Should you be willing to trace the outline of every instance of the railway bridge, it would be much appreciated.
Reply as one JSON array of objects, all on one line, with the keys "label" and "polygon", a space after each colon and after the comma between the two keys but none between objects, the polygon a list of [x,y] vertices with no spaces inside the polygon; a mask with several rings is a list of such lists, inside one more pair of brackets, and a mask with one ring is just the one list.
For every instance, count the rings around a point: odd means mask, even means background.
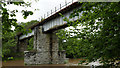
[{"label": "railway bridge", "polygon": [[[46,16],[44,16],[44,20],[42,20],[38,23],[30,27],[30,28],[32,31],[32,32],[27,34],[27,35],[22,34],[24,33],[20,33],[16,36],[18,37],[18,42],[17,47],[18,45],[18,50],[22,52],[23,50],[24,52],[24,60],[25,64],[64,64],[64,62],[66,59],[65,51],[59,51],[58,38],[56,34],[56,31],[63,28],[67,27],[67,22],[63,20],[65,16],[66,17],[69,18],[69,15],[75,10],[73,9],[77,9],[81,7],[81,4],[77,1],[73,2],[75,1],[72,0],[72,2],[67,3],[63,6],[60,5],[60,8],[58,9],[55,8],[54,13],[51,9],[51,13],[49,14],[48,12]],[[34,44],[34,51],[26,51],[27,44],[27,40],[31,37],[34,37],[33,46]],[[75,17],[69,20],[74,21],[78,19],[80,17]],[[63,14],[64,16],[63,18],[59,13]]]}]

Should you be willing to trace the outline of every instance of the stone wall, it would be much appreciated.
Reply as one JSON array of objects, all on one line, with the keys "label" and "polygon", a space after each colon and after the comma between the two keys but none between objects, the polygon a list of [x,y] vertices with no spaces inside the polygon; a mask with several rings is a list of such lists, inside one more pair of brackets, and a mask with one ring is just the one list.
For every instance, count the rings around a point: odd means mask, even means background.
[{"label": "stone wall", "polygon": [[36,64],[36,52],[34,52],[24,51],[24,63],[27,64],[31,64],[29,65],[33,64]]},{"label": "stone wall", "polygon": [[[36,65],[41,64],[64,64],[64,63],[66,59],[65,55],[65,51],[52,52],[56,54],[53,54],[53,57],[51,58],[54,58],[52,62],[50,58],[49,52],[36,52],[24,51],[24,63],[28,65],[33,65],[38,64]],[[48,55],[49,55],[49,56],[48,57]],[[58,55],[58,56],[57,57],[57,55]]]}]

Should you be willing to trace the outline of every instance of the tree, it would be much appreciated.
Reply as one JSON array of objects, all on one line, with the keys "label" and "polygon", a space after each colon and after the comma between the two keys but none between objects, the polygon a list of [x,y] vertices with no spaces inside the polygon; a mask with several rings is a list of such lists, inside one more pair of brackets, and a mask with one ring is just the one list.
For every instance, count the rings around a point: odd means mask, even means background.
[{"label": "tree", "polygon": [[[16,45],[16,39],[15,38],[17,37],[15,37],[18,32],[22,32],[27,34],[27,33],[31,31],[27,31],[24,27],[23,25],[19,25],[17,22],[17,19],[15,18],[9,18],[12,17],[16,17],[16,14],[14,14],[18,12],[18,10],[13,10],[11,11],[8,9],[4,7],[8,5],[8,4],[12,4],[23,7],[30,7],[30,3],[25,3],[24,1],[22,2],[6,2],[0,1],[0,3],[2,11],[1,10],[2,18],[2,49],[3,47],[2,52],[3,59],[6,55],[6,57],[12,56],[16,53],[15,50],[12,49],[15,49]],[[28,16],[33,14],[33,12],[32,11],[22,10],[21,13],[23,13],[23,18],[26,19],[27,17]],[[16,27],[15,28],[15,30],[11,30],[12,26]]]},{"label": "tree", "polygon": [[32,20],[28,22],[21,22],[20,25],[27,29],[28,28],[31,26],[32,26],[37,23],[40,22],[36,20]]},{"label": "tree", "polygon": [[2,36],[4,36],[4,39],[2,41],[2,54],[4,57],[3,58],[14,56],[15,56],[16,50],[16,45],[17,41],[15,39],[15,32],[8,32]]},{"label": "tree", "polygon": [[[2,41],[3,46],[2,44],[3,48],[2,46],[2,55],[4,56],[3,59],[4,60],[5,60],[8,59],[6,60],[11,59],[7,57],[18,57],[24,53],[18,53],[17,51],[16,44],[17,46],[16,35],[17,33],[14,31],[10,31],[12,32],[8,32],[5,34],[3,34],[3,38],[4,37]],[[33,20],[29,22],[24,23],[26,22],[23,23],[23,22],[20,24],[18,25],[23,26],[23,29],[24,27],[27,31],[28,28],[36,23],[38,23],[38,21],[37,20]],[[33,48],[33,38],[34,37],[30,38],[29,43],[28,47],[27,45],[27,50],[32,50]],[[26,27],[27,27],[27,28],[26,29]]]},{"label": "tree", "polygon": [[[108,3],[96,3],[88,2],[86,3],[82,3],[82,5],[80,9],[76,9],[70,16],[70,18],[65,18],[64,20],[68,22],[68,26],[73,26],[74,29],[69,29],[72,31],[67,31],[67,36],[65,36],[66,34],[66,32],[62,32],[62,34],[62,36],[59,36],[62,40],[63,38],[67,39],[70,39],[70,36],[73,32],[76,37],[74,38],[74,37],[71,39],[75,40],[77,36],[78,39],[79,37],[79,44],[80,52],[78,52],[82,58],[83,56],[87,59],[86,61],[87,63],[98,60],[105,65],[116,65],[120,64],[118,62],[120,59],[120,53],[119,55],[120,49],[120,43],[119,45],[120,37],[120,10],[120,2]],[[82,14],[79,19],[78,19],[75,21],[71,21],[68,19],[74,18],[74,17],[79,16],[80,13],[82,13]],[[72,45],[76,44],[77,43],[72,43]],[[58,33],[58,35],[60,35],[61,33]],[[74,42],[78,42],[77,40]],[[78,28],[79,26],[79,30]]]},{"label": "tree", "polygon": [[[80,58],[81,57],[80,52],[81,48],[80,47],[80,39],[75,36],[71,36],[73,35],[69,36],[67,32],[69,32],[64,30],[59,30],[57,34],[59,34],[59,50],[65,50],[66,52],[66,57],[69,58]],[[66,39],[66,37],[67,37],[67,38]]]},{"label": "tree", "polygon": [[[18,26],[17,19],[14,18],[10,19],[10,17],[16,17],[16,14],[15,13],[19,11],[17,10],[13,10],[11,11],[8,9],[4,7],[8,5],[6,4],[12,4],[23,7],[30,7],[30,4],[28,4],[24,2],[6,2],[8,3],[4,2],[1,1],[0,3],[2,6],[1,5],[2,13],[1,11],[2,17],[2,33],[4,34],[8,32],[13,31],[11,29],[13,25],[17,30],[17,32],[21,31],[22,30],[26,31],[22,28],[24,27],[19,25]],[[31,11],[23,10],[21,11],[23,14],[24,19],[28,18],[26,17],[33,14],[33,12]]]}]

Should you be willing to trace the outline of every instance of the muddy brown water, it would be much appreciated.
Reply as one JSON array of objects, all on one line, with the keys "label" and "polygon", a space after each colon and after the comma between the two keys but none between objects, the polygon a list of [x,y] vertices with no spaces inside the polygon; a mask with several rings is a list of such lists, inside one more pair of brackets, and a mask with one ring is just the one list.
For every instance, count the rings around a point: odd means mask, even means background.
[{"label": "muddy brown water", "polygon": [[2,66],[24,66],[24,60],[12,60],[10,61],[2,62]]},{"label": "muddy brown water", "polygon": [[[24,60],[10,60],[12,61],[2,62],[2,66],[26,66],[24,64]],[[69,64],[78,64],[81,59],[69,59],[68,65]],[[42,67],[43,65],[46,66],[66,66],[66,64],[41,64]]]},{"label": "muddy brown water", "polygon": [[48,64],[34,65],[28,65],[30,66],[26,65],[28,66],[24,65],[24,60],[13,60],[15,61],[11,60],[13,61],[2,62],[2,68],[94,68],[96,67],[86,66],[81,66],[83,65],[79,66],[73,65],[71,64],[78,64],[81,59],[69,59],[69,62],[66,64]]}]

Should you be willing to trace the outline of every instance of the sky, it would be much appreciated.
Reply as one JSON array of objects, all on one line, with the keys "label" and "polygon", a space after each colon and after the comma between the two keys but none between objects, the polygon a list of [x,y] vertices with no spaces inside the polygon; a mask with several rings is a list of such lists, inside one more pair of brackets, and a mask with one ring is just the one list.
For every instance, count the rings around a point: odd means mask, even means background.
[{"label": "sky", "polygon": [[[19,23],[20,22],[27,22],[33,20],[38,20],[39,21],[42,15],[43,17],[45,13],[47,16],[47,12],[51,13],[50,12],[51,10],[55,10],[55,7],[58,8],[60,7],[60,4],[63,5],[66,3],[64,2],[69,2],[73,0],[40,0],[36,2],[35,0],[24,0],[25,2],[30,1],[31,3],[31,7],[26,8],[18,6],[12,5],[7,6],[8,9],[12,10],[16,9],[21,10],[25,9],[28,10],[33,11],[34,14],[30,16],[29,15],[27,19],[23,19],[23,17],[21,13],[20,12],[16,13],[16,17]],[[34,9],[40,9],[35,11],[34,10]],[[74,0],[72,1],[77,1],[75,0]]]}]

